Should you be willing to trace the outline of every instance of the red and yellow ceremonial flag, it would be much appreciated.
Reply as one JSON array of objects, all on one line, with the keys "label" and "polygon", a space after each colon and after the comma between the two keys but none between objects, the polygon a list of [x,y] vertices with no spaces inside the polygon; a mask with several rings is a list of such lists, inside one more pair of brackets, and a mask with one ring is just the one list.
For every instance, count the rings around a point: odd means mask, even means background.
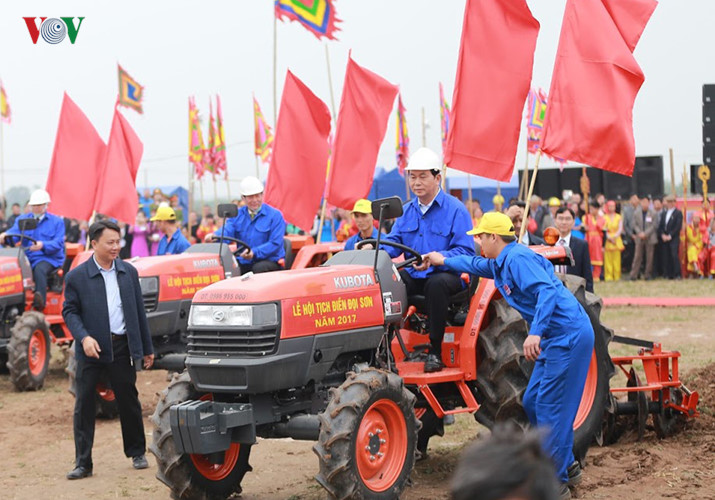
[{"label": "red and yellow ceremonial flag", "polygon": [[356,200],[367,196],[372,183],[380,146],[384,138],[388,122],[399,88],[375,73],[360,66],[349,56],[345,77],[331,160],[331,169],[327,189],[327,202],[337,207],[351,210]]},{"label": "red and yellow ceremonial flag", "polygon": [[532,15],[525,0],[467,0],[452,104],[451,119],[444,162],[451,168],[505,182],[511,180],[521,126],[521,117],[531,81],[533,62],[539,23]]},{"label": "red and yellow ceremonial flag", "polygon": [[205,170],[210,172],[214,177],[218,172],[216,165],[217,154],[216,145],[216,129],[213,112],[213,105],[210,99],[210,116],[208,126],[208,148],[206,152],[206,156]]},{"label": "red and yellow ceremonial flag", "polygon": [[311,92],[311,90],[288,70],[286,77],[278,118],[276,138],[269,171],[265,187],[265,202],[281,210],[285,220],[304,230],[309,231],[312,225],[322,197],[325,184],[325,176],[329,153],[330,113],[327,105]]},{"label": "red and yellow ceremonial flag", "polygon": [[94,211],[132,225],[136,218],[138,202],[138,196],[136,188],[136,177],[143,152],[143,144],[126,119],[115,106],[115,111],[110,134],[102,177],[94,205]]},{"label": "red and yellow ceremonial flag", "polygon": [[194,172],[197,179],[201,179],[205,170],[205,148],[198,114],[198,110],[195,104],[193,97],[189,97],[189,149],[188,155],[189,161],[194,167]]},{"label": "red and yellow ceremonial flag", "polygon": [[7,95],[5,89],[0,81],[0,119],[7,123],[11,123],[11,110],[7,99]]},{"label": "red and yellow ceremonial flag", "polygon": [[274,138],[271,128],[266,121],[263,115],[260,107],[255,97],[253,97],[254,115],[254,135],[255,155],[261,158],[263,163],[270,163],[271,152],[273,144]]},{"label": "red and yellow ceremonial flag", "polygon": [[118,101],[120,105],[133,109],[139,113],[143,113],[143,109],[142,104],[144,87],[142,86],[135,80],[118,64],[118,74],[119,92]]},{"label": "red and yellow ceremonial flag", "polygon": [[636,95],[644,81],[644,75],[633,55],[635,47],[657,4],[656,0],[567,0],[549,95],[549,107],[545,120],[541,146],[542,151],[551,155],[628,176],[632,175],[635,161],[635,148],[632,119],[632,111]]},{"label": "red and yellow ceremonial flag", "polygon": [[82,110],[64,93],[55,142],[47,182],[45,188],[52,198],[51,211],[55,214],[80,220],[90,220],[105,161],[106,145]]},{"label": "red and yellow ceremonial flag", "polygon": [[397,164],[400,174],[403,174],[409,157],[409,140],[407,124],[405,114],[406,110],[403,105],[401,99],[401,94],[398,97],[398,104],[396,116],[396,152]]},{"label": "red and yellow ceremonial flag", "polygon": [[335,26],[340,20],[337,18],[332,0],[275,0],[275,16],[282,21],[285,18],[292,21],[297,21],[315,36],[319,39],[323,37],[333,40],[337,40],[334,35],[340,29]]},{"label": "red and yellow ceremonial flag", "polygon": [[217,172],[223,171],[225,178],[228,178],[227,170],[226,151],[226,145],[221,106],[220,96],[216,95],[217,126],[216,137],[216,143],[215,147],[216,153],[215,163]]}]

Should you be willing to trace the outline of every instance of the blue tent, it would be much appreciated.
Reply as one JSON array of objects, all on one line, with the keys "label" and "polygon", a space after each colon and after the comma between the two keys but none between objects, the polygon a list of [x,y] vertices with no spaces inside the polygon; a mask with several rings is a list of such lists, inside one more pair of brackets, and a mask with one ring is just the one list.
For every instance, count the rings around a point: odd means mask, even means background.
[{"label": "blue tent", "polygon": [[150,193],[153,193],[154,189],[158,188],[168,197],[176,195],[178,196],[180,205],[184,216],[184,222],[188,221],[188,208],[189,194],[187,189],[182,186],[174,185],[160,185],[158,186],[151,186],[137,187],[137,191],[141,200],[145,189],[148,189]]},{"label": "blue tent", "polygon": [[[472,198],[480,201],[481,209],[485,212],[492,210],[494,207],[492,199],[497,193],[497,182],[493,180],[474,175],[470,176],[469,181],[467,176],[459,175],[448,175],[446,184],[448,192],[464,201],[468,200],[468,187],[471,183]],[[519,186],[519,181],[518,174],[514,173],[509,183],[501,183],[500,188],[505,201],[505,206],[507,205],[510,198],[518,196]]]},{"label": "blue tent", "polygon": [[399,172],[397,168],[387,171],[382,167],[378,167],[375,172],[373,183],[367,198],[372,201],[373,200],[393,196],[397,196],[406,201],[405,178]]}]

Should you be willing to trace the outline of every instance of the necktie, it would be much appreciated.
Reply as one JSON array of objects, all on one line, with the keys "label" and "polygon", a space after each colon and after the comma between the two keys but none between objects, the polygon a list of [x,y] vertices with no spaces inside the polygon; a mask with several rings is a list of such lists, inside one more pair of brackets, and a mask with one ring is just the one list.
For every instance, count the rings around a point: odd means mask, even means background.
[{"label": "necktie", "polygon": [[[556,272],[566,274],[567,270],[567,266],[563,265],[557,265],[556,268]],[[563,237],[558,241],[557,245],[560,246],[565,247],[566,245],[566,241]]]}]

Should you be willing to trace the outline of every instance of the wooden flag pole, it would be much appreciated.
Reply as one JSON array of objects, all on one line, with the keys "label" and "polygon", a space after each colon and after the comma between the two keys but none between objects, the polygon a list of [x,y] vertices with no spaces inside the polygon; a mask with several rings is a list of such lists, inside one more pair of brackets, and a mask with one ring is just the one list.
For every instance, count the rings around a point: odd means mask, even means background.
[{"label": "wooden flag pole", "polygon": [[[88,230],[85,236],[86,240],[85,247],[85,251],[89,250],[91,246],[91,242],[89,234]],[[88,228],[95,222],[96,216],[96,210],[93,210],[89,221],[88,222]]]},{"label": "wooden flag pole", "polygon": [[337,125],[337,121],[335,107],[334,92],[333,88],[331,72],[330,63],[329,50],[327,42],[324,44],[326,57],[327,72],[329,88],[331,103],[331,112],[334,125]]},{"label": "wooden flag pole", "polygon": [[326,198],[324,196],[321,206],[319,221],[318,231],[316,235],[316,243],[321,243],[322,237],[322,232],[325,218],[325,214],[327,202]]},{"label": "wooden flag pole", "polygon": [[273,33],[273,96],[273,100],[274,106],[273,110],[274,118],[274,124],[276,124],[277,118],[277,17],[274,11],[273,18],[274,16]]},{"label": "wooden flag pole", "polygon": [[688,201],[687,194],[688,186],[687,165],[685,161],[683,164],[682,180],[683,186],[683,217],[681,239],[683,246],[683,263],[687,270],[687,263],[688,259],[687,254],[687,217]]},{"label": "wooden flag pole", "polygon": [[229,202],[231,201],[231,197],[230,182],[226,171],[225,182],[226,180],[227,193],[227,197]]},{"label": "wooden flag pole", "polygon": [[410,201],[411,199],[411,195],[409,186],[408,175],[409,175],[406,170],[404,173],[405,181],[406,197],[407,201]]},{"label": "wooden flag pole", "polygon": [[193,168],[193,164],[189,161],[188,176],[188,186],[189,196],[188,205],[189,213],[193,212],[194,206],[194,189]]},{"label": "wooden flag pole", "polygon": [[670,165],[671,183],[671,192],[674,196],[676,195],[675,180],[674,162],[673,155],[673,148],[669,148]]},{"label": "wooden flag pole", "polygon": [[522,179],[522,184],[519,191],[519,198],[528,203],[529,200],[526,199],[527,189],[529,182],[529,175],[528,170],[529,160],[528,139],[527,141],[526,154],[526,158],[524,171]]},{"label": "wooden flag pole", "polygon": [[215,173],[213,176],[213,182],[214,200],[214,204],[217,205],[218,203],[217,187],[217,183]]},{"label": "wooden flag pole", "polygon": [[518,237],[518,242],[521,242],[524,234],[528,225],[528,220],[530,205],[528,201],[532,197],[536,179],[538,173],[538,169],[541,155],[541,149],[537,153],[534,169],[531,180],[526,200],[527,200],[525,207],[521,228]]}]

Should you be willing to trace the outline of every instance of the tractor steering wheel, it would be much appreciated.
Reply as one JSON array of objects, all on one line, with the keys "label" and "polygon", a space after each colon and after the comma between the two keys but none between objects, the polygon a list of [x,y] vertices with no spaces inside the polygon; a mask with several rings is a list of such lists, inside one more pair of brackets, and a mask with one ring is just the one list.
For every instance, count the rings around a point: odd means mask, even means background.
[{"label": "tractor steering wheel", "polygon": [[222,236],[218,234],[214,234],[211,239],[212,242],[218,242],[223,239],[223,240],[227,240],[237,244],[237,248],[234,254],[237,258],[243,252],[242,248],[245,250],[252,251],[249,245],[241,240],[227,236]]},{"label": "tractor steering wheel", "polygon": [[3,245],[9,247],[15,246],[15,242],[14,242],[9,238],[15,237],[24,239],[30,241],[33,245],[38,243],[34,238],[25,235],[10,233],[6,233],[3,240]]},{"label": "tractor steering wheel", "polygon": [[[379,244],[384,245],[391,246],[411,255],[412,256],[395,265],[398,270],[402,269],[407,266],[414,264],[421,265],[423,261],[421,254],[412,248],[402,244],[388,240],[381,240]],[[375,239],[366,239],[356,243],[356,249],[361,249],[364,245],[371,244],[375,247],[377,240]]]}]

